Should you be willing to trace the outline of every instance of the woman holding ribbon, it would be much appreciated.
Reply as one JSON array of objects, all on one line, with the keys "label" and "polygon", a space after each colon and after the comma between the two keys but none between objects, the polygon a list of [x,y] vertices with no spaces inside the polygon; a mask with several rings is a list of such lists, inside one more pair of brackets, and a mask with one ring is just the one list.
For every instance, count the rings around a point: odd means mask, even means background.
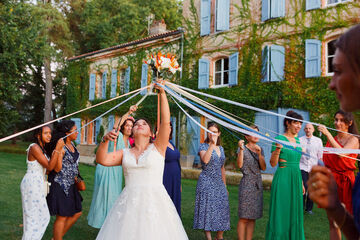
[{"label": "woman holding ribbon", "polygon": [[[61,138],[65,138],[65,146],[64,148],[65,152],[62,161],[59,161],[49,175],[49,182],[51,182],[50,192],[47,197],[47,201],[49,209],[51,215],[56,217],[53,228],[53,240],[62,240],[64,236],[67,232],[82,214],[82,198],[75,184],[75,177],[77,177],[79,173],[78,168],[80,154],[72,142],[76,140],[78,132],[74,121],[70,120],[64,120],[60,122],[52,139],[52,143],[56,142]],[[56,148],[54,151],[54,144],[50,144],[50,152],[57,151]]]},{"label": "woman holding ribbon", "polygon": [[216,230],[217,234],[216,239],[219,240],[223,239],[223,235],[224,231],[230,230],[230,215],[228,193],[226,188],[225,161],[225,155],[223,147],[221,145],[220,137],[221,133],[219,127],[216,123],[212,122],[208,124],[208,129],[211,133],[208,132],[204,143],[201,144],[199,148],[199,153],[203,170],[200,175],[197,183],[194,216],[194,220],[193,229],[201,229],[205,231],[206,237],[207,240],[212,240],[211,232]]},{"label": "woman holding ribbon", "polygon": [[[103,159],[96,159],[97,163],[94,182],[94,188],[91,205],[87,219],[89,225],[95,228],[101,228],[102,225],[107,215],[110,211],[113,205],[113,204],[120,194],[122,190],[123,176],[123,171],[122,166],[103,166]],[[111,140],[108,147],[108,153],[113,153],[125,148],[130,148],[129,138],[131,134],[134,121],[132,118],[128,118],[130,114],[136,111],[137,107],[135,106],[131,106],[128,112],[121,117],[118,124],[114,125],[114,130],[118,132],[117,126],[120,125],[120,131],[115,143]]]},{"label": "woman holding ribbon", "polygon": [[[352,214],[352,190],[355,180],[354,170],[356,170],[355,162],[354,158],[356,158],[357,154],[340,155],[324,153],[323,160],[326,167],[331,170],[337,184],[338,195],[341,202],[345,205],[348,212]],[[358,149],[359,147],[359,139],[356,137],[347,133],[358,134],[357,127],[352,114],[341,110],[338,110],[334,116],[334,123],[335,127],[339,132],[334,138],[324,125],[320,125],[317,129],[326,136],[328,140],[325,147],[335,148]],[[341,234],[340,229],[336,226],[331,218],[328,218],[330,227],[330,239],[341,239]]]},{"label": "woman holding ribbon", "polygon": [[[360,172],[356,177],[352,192],[352,215],[347,206],[341,203],[342,200],[338,190],[338,181],[332,171],[326,167],[318,166],[314,166],[311,171],[308,183],[309,189],[309,196],[320,207],[325,208],[329,219],[332,219],[347,239],[359,239],[360,234]],[[335,91],[340,102],[341,108],[345,111],[351,112],[356,110],[360,110],[360,100],[359,96],[360,92],[360,25],[356,25],[349,30],[338,39],[335,45],[336,49],[333,61],[334,73],[329,86],[331,90]],[[339,164],[342,164],[342,160],[350,156],[345,153],[340,156]],[[348,140],[353,139],[347,133]],[[355,147],[356,141],[352,140]],[[334,239],[339,236],[334,234]]]},{"label": "woman holding ribbon", "polygon": [[24,240],[37,239],[41,239],[45,231],[50,220],[50,215],[46,201],[47,189],[48,188],[45,175],[47,170],[50,171],[62,161],[64,141],[61,138],[57,143],[55,149],[51,156],[50,161],[44,145],[50,143],[51,137],[51,130],[49,126],[45,126],[36,130],[34,135],[35,137],[35,143],[32,143],[27,150],[27,171],[22,180],[20,187],[21,191],[23,214],[23,230],[24,228],[22,239]]},{"label": "woman holding ribbon", "polygon": [[300,140],[296,137],[301,128],[302,122],[293,119],[303,120],[302,116],[293,111],[288,111],[284,120],[285,134],[276,137],[277,140],[284,142],[288,145],[293,145],[293,147],[284,146],[278,143],[272,145],[272,154],[270,159],[270,163],[272,167],[278,166],[272,182],[271,190],[269,216],[266,232],[266,240],[276,239],[305,240],[303,222],[303,199],[304,187],[299,166],[302,148],[295,146],[300,144]]}]

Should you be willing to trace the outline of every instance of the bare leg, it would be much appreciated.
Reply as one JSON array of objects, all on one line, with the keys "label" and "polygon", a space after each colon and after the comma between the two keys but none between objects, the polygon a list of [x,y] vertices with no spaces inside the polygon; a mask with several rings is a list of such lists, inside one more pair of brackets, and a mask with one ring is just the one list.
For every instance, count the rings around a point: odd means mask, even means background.
[{"label": "bare leg", "polygon": [[330,240],[341,240],[341,233],[340,229],[336,226],[333,220],[328,216],[329,225],[330,229],[329,232],[330,230]]},{"label": "bare leg", "polygon": [[217,239],[223,239],[223,235],[224,231],[218,231],[217,234]]},{"label": "bare leg", "polygon": [[53,230],[53,239],[56,240],[62,240],[63,234],[64,229],[66,220],[67,217],[57,215],[54,223]]},{"label": "bare leg", "polygon": [[255,220],[248,220],[248,223],[246,229],[246,240],[252,240],[254,230],[255,226]]},{"label": "bare leg", "polygon": [[63,237],[71,227],[78,219],[82,214],[82,212],[79,212],[70,217],[66,217],[68,218],[66,219],[63,231]]},{"label": "bare leg", "polygon": [[212,240],[211,233],[210,231],[205,231],[206,239],[208,240]]},{"label": "bare leg", "polygon": [[247,223],[247,219],[239,219],[237,227],[238,239],[239,240],[245,240],[246,227]]}]

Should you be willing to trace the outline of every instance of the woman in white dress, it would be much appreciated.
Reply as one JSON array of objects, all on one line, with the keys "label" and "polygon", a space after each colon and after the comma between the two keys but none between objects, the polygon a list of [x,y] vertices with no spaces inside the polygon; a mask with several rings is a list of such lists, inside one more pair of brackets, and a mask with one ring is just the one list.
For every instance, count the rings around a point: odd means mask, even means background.
[{"label": "woman in white dress", "polygon": [[97,153],[97,158],[103,159],[103,164],[109,166],[122,165],[125,178],[125,187],[107,217],[96,239],[101,240],[115,240],[119,239],[134,240],[170,240],[181,240],[188,239],[177,211],[162,182],[166,149],[168,144],[168,139],[170,131],[170,112],[166,94],[162,88],[155,87],[159,89],[161,108],[161,123],[158,135],[154,143],[151,143],[151,129],[149,123],[144,119],[138,119],[133,126],[134,148],[120,150],[114,153],[107,153],[109,140],[114,141],[118,134],[114,131],[107,133],[99,147]]},{"label": "woman in white dress", "polygon": [[23,214],[23,233],[22,240],[41,240],[44,233],[50,220],[50,216],[46,200],[47,188],[45,181],[45,174],[46,170],[50,171],[54,168],[58,161],[62,161],[64,141],[61,139],[57,142],[56,149],[53,153],[49,162],[49,159],[44,148],[46,144],[50,142],[51,138],[51,130],[47,125],[38,130],[35,134],[36,143],[32,143],[27,150],[27,171],[22,180],[20,187],[21,191]]}]

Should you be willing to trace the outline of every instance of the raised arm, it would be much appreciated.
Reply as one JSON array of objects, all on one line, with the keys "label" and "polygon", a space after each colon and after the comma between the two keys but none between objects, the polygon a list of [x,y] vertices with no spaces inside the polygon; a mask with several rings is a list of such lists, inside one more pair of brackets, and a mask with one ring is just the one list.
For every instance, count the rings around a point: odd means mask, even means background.
[{"label": "raised arm", "polygon": [[158,151],[164,156],[165,156],[166,149],[169,141],[170,127],[170,111],[168,102],[166,94],[163,88],[159,86],[156,86],[157,89],[159,89],[160,100],[160,104],[161,120],[159,131],[155,141],[154,144]]},{"label": "raised arm", "polygon": [[[114,128],[117,128],[118,125],[120,127],[126,120],[129,116],[131,114],[137,110],[137,106],[135,105],[134,105],[130,107],[128,111],[129,112],[127,112],[121,117],[119,121],[121,122],[117,122],[114,126]],[[117,130],[119,130],[118,128]]]},{"label": "raised arm", "polygon": [[49,171],[52,171],[60,160],[60,162],[62,161],[63,153],[64,142],[63,139],[59,139],[49,161],[48,160],[45,156],[39,145],[36,144],[32,146],[29,153],[30,157],[29,160],[36,160],[45,168]]},{"label": "raised arm", "polygon": [[100,143],[96,153],[96,162],[102,165],[107,166],[115,166],[120,165],[122,164],[123,150],[121,150],[114,152],[108,153],[108,149],[109,141],[116,141],[114,140],[118,138],[119,132],[116,132],[114,128],[113,130],[104,135],[103,139]]},{"label": "raised arm", "polygon": [[244,152],[243,153],[244,149],[244,140],[239,140],[238,144],[239,150],[237,154],[237,164],[238,168],[242,168],[243,164]]},{"label": "raised arm", "polygon": [[270,160],[270,164],[273,168],[274,167],[278,164],[280,152],[281,152],[282,145],[277,143],[276,144],[276,149],[272,152]]}]

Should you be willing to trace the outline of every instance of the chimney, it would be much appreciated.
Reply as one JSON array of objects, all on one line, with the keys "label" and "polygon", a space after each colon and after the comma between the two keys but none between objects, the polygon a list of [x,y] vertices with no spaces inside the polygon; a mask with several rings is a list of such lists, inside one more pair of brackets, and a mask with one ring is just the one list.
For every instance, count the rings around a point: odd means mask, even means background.
[{"label": "chimney", "polygon": [[150,27],[149,32],[150,37],[152,35],[154,35],[161,34],[167,32],[166,27],[166,25],[163,18],[162,20],[156,21],[158,20],[154,20]]}]

